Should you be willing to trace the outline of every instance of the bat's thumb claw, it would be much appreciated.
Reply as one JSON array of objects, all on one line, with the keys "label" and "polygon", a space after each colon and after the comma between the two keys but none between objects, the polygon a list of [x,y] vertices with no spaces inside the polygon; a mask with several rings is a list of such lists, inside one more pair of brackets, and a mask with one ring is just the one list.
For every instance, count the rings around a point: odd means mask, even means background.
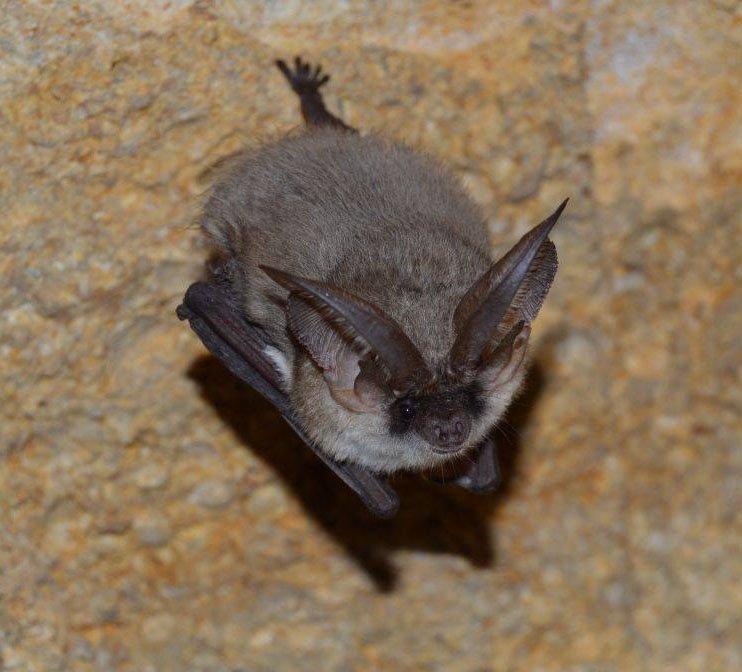
[{"label": "bat's thumb claw", "polygon": [[183,321],[186,320],[190,320],[193,315],[190,309],[184,304],[180,304],[176,309],[176,314],[179,320]]}]

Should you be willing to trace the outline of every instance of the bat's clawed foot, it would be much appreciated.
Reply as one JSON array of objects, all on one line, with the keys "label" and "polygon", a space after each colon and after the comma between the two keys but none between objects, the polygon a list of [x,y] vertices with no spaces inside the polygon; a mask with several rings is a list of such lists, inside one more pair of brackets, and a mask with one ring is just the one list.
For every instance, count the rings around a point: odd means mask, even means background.
[{"label": "bat's clawed foot", "polygon": [[294,60],[294,65],[293,70],[284,60],[276,60],[276,65],[286,78],[295,93],[300,96],[316,92],[331,79],[329,74],[322,75],[322,67],[318,65],[314,68],[297,56]]}]

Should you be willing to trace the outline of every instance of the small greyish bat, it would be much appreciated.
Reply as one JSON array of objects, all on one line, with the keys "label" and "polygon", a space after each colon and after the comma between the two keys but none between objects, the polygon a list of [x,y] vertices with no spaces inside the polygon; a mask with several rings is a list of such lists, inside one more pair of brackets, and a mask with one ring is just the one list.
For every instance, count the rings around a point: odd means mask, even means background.
[{"label": "small greyish bat", "polygon": [[386,479],[399,470],[426,471],[460,460],[469,466],[454,482],[478,494],[493,490],[500,480],[495,448],[489,434],[522,384],[530,327],[543,302],[557,270],[556,250],[548,236],[568,201],[529,232],[493,264],[482,213],[451,174],[427,156],[377,136],[362,136],[326,109],[319,89],[330,79],[296,57],[293,69],[282,61],[275,62],[299,98],[307,128],[256,151],[243,153],[213,186],[199,219],[220,260],[210,280],[190,286],[178,311],[212,352],[236,375],[274,404],[297,434],[381,518],[395,515],[400,501]]}]

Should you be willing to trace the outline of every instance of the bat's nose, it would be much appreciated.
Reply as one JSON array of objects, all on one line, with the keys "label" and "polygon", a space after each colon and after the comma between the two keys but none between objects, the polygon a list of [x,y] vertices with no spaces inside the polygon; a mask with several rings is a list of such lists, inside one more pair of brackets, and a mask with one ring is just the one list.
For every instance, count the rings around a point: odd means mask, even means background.
[{"label": "bat's nose", "polygon": [[470,420],[467,413],[457,406],[448,407],[444,406],[428,413],[423,423],[422,432],[424,438],[435,448],[442,452],[454,451],[460,447],[468,438],[470,431]]},{"label": "bat's nose", "polygon": [[465,431],[465,426],[461,419],[459,419],[438,423],[433,426],[433,431],[436,444],[441,447],[455,447],[461,445],[464,441],[468,432]]}]

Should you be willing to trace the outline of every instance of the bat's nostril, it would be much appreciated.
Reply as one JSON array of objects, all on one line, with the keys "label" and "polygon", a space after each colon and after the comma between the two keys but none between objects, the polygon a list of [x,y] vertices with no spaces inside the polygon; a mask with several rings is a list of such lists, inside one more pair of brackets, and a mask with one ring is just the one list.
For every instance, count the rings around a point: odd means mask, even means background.
[{"label": "bat's nostril", "polygon": [[436,424],[433,428],[434,435],[435,439],[438,444],[443,445],[448,443],[450,439],[450,435],[449,428],[442,424]]},{"label": "bat's nostril", "polygon": [[432,417],[428,416],[430,424],[422,431],[423,436],[434,446],[448,450],[453,450],[461,446],[466,440],[469,434],[469,420],[456,409],[444,409],[436,409],[436,416]]}]

